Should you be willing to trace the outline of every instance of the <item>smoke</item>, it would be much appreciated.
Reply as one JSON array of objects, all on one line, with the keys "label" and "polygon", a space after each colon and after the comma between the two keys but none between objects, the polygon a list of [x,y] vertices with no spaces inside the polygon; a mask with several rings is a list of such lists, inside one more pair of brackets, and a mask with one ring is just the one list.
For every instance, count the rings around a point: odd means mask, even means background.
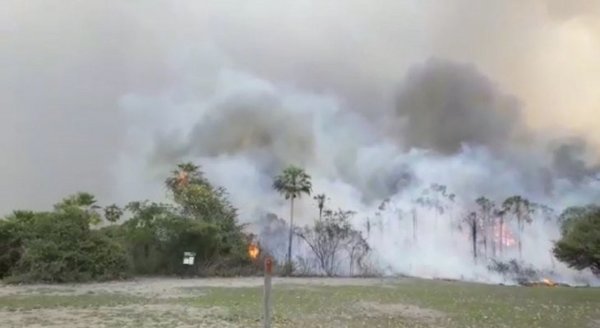
[{"label": "smoke", "polygon": [[514,142],[513,134],[519,130],[521,122],[521,108],[517,99],[513,96],[502,94],[491,81],[474,67],[433,60],[410,70],[398,95],[398,115],[406,120],[403,135],[410,146],[435,150],[444,153],[453,153],[459,151],[462,145],[467,144],[486,146],[495,150],[501,150]]},{"label": "smoke", "polygon": [[[227,188],[243,222],[257,223],[268,211],[287,218],[288,204],[271,189],[272,177],[288,164],[302,165],[313,177],[314,191],[330,196],[329,207],[357,211],[355,226],[365,232],[365,219],[377,221],[369,239],[380,267],[394,273],[490,280],[486,269],[469,258],[468,238],[458,238],[449,222],[458,222],[478,196],[485,195],[497,202],[517,193],[561,211],[566,206],[596,201],[600,195],[600,124],[593,119],[600,104],[596,86],[600,84],[600,13],[592,11],[595,2],[526,1],[488,2],[457,0],[442,4],[436,1],[383,1],[376,6],[360,1],[306,2],[293,4],[269,0],[243,5],[220,2],[167,2],[119,3],[109,7],[99,1],[60,3],[10,1],[0,17],[0,63],[4,69],[0,77],[0,147],[7,160],[1,161],[0,210],[47,207],[61,196],[78,190],[90,190],[104,203],[147,198],[164,199],[163,179],[176,162],[191,160],[200,163],[210,181]],[[419,243],[413,243],[409,215],[415,200],[432,182],[445,185],[458,196],[433,229],[435,213],[421,208]],[[524,258],[542,268],[552,267],[549,249],[558,232],[554,223],[535,223],[524,237]],[[312,222],[318,211],[309,197],[299,201],[296,216],[301,225]],[[383,199],[389,199],[389,211],[377,210]],[[564,277],[574,277],[574,272],[560,269]]]}]

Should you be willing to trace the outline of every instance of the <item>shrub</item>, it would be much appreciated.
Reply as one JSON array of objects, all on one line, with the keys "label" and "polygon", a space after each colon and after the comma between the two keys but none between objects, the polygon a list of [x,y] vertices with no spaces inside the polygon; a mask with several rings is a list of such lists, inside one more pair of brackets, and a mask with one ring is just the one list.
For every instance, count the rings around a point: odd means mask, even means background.
[{"label": "shrub", "polygon": [[3,266],[3,277],[12,282],[75,282],[121,278],[126,277],[130,271],[125,250],[118,244],[99,232],[90,230],[90,215],[87,211],[72,207],[64,207],[51,212],[32,213],[25,216],[17,213],[4,221],[0,229],[3,241],[0,247],[10,249],[9,256],[0,261]]}]

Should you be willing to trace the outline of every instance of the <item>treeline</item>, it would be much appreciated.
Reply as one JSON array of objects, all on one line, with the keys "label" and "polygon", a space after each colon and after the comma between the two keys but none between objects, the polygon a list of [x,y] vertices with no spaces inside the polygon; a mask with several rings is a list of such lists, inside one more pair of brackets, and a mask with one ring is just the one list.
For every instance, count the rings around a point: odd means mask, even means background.
[{"label": "treeline", "polygon": [[[413,243],[418,243],[420,233],[437,233],[439,220],[448,220],[452,230],[467,232],[471,240],[473,260],[483,257],[489,264],[488,268],[506,267],[510,262],[517,263],[515,259],[511,259],[504,254],[510,249],[510,257],[516,248],[518,260],[522,260],[524,239],[526,231],[535,219],[562,226],[562,239],[555,243],[550,255],[578,270],[587,269],[600,276],[600,208],[594,205],[567,208],[560,216],[551,207],[531,201],[520,195],[510,196],[498,204],[484,196],[475,199],[472,204],[461,204],[459,212],[452,213],[457,205],[457,197],[445,185],[433,184],[423,190],[413,201],[410,209],[395,209],[401,220],[411,217]],[[294,202],[304,195],[310,195],[312,190],[311,178],[302,168],[290,166],[274,179],[273,188],[290,201],[290,216],[288,250],[286,258],[289,273],[293,269],[292,244],[292,236],[297,236],[309,246],[317,261],[317,268],[328,275],[333,275],[340,270],[340,253],[344,253],[349,263],[349,271],[352,275],[356,259],[362,271],[366,268],[361,263],[371,249],[360,231],[349,225],[349,218],[355,213],[341,210],[334,212],[325,208],[326,195],[320,194],[315,196],[319,216],[315,224],[301,229],[293,226]],[[366,227],[367,239],[374,224],[378,223],[367,218]],[[433,221],[422,227],[423,210],[430,220],[433,215]],[[383,212],[390,204],[390,200],[385,200],[378,208]]]},{"label": "treeline", "polygon": [[[123,279],[133,275],[183,274],[200,275],[234,275],[251,274],[258,269],[247,255],[247,246],[253,236],[244,233],[243,226],[238,223],[236,210],[228,200],[226,191],[211,185],[195,164],[180,164],[166,182],[173,203],[132,202],[122,208],[115,205],[100,207],[92,194],[78,193],[56,204],[53,210],[45,212],[17,211],[0,221],[0,277],[9,282],[62,282]],[[196,254],[193,266],[182,264],[183,252],[192,252]]]},{"label": "treeline", "polygon": [[[17,211],[0,220],[0,278],[8,282],[70,282],[124,279],[134,275],[179,275],[212,276],[250,275],[261,271],[261,263],[250,258],[247,247],[256,242],[258,237],[245,231],[245,226],[239,223],[236,208],[230,203],[226,190],[211,185],[197,166],[190,162],[178,165],[164,182],[170,196],[170,203],[132,202],[122,207],[116,205],[98,206],[94,196],[87,193],[79,193],[62,200],[49,212]],[[408,209],[397,209],[400,219],[409,219],[412,224],[412,237],[417,244],[421,233],[435,231],[440,220],[450,220],[455,230],[469,233],[472,244],[472,256],[490,260],[499,259],[509,246],[520,255],[523,247],[523,233],[534,219],[553,220],[562,225],[562,239],[556,242],[553,252],[556,258],[579,270],[588,268],[600,276],[600,207],[594,206],[570,208],[558,216],[549,207],[536,204],[520,196],[510,197],[497,205],[483,196],[475,200],[471,210],[447,216],[456,205],[457,199],[445,186],[435,184],[423,190]],[[273,186],[290,204],[289,224],[275,216],[263,229],[274,224],[274,230],[260,233],[279,243],[261,248],[261,256],[280,254],[276,259],[286,259],[276,267],[281,274],[369,275],[375,272],[369,262],[371,249],[367,241],[371,231],[379,222],[366,219],[365,234],[350,222],[355,213],[346,210],[329,208],[325,194],[312,195],[311,177],[301,168],[290,166],[274,177]],[[310,194],[316,203],[315,218],[309,226],[299,227],[294,224],[294,204]],[[293,257],[293,245],[303,245],[310,251],[310,257]],[[195,253],[194,265],[183,264],[183,252]],[[390,201],[384,201],[379,209],[385,211]]]}]

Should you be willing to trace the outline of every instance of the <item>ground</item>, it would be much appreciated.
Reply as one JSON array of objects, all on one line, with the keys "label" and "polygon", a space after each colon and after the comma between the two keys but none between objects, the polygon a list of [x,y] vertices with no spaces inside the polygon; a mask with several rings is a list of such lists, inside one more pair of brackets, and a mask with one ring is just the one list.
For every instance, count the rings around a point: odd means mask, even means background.
[{"label": "ground", "polygon": [[[600,289],[559,287],[555,288],[494,286],[456,282],[409,279],[336,279],[314,278],[274,278],[274,327],[361,327],[460,328],[477,327],[536,328],[600,328]],[[212,279],[161,279],[155,278],[121,282],[73,285],[0,286],[0,327],[52,327],[56,328],[137,327],[261,327],[262,278]]]}]

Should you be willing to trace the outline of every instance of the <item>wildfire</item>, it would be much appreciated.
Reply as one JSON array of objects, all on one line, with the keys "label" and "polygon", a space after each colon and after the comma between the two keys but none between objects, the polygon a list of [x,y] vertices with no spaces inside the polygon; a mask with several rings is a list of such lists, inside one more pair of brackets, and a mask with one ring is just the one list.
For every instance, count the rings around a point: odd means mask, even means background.
[{"label": "wildfire", "polygon": [[260,250],[257,244],[253,243],[250,243],[248,247],[248,253],[251,259],[255,260],[259,255],[260,254]]},{"label": "wildfire", "polygon": [[557,284],[557,283],[549,279],[545,278],[541,280],[543,281],[542,282],[547,286],[551,287],[555,287]]},{"label": "wildfire", "polygon": [[513,235],[510,229],[508,229],[504,224],[501,228],[500,225],[495,225],[493,229],[494,233],[494,239],[500,242],[503,246],[510,247],[515,245],[516,244],[516,240]]},{"label": "wildfire", "polygon": [[187,185],[189,180],[189,176],[187,172],[183,171],[180,171],[177,178],[177,183],[179,187],[183,187]]}]

